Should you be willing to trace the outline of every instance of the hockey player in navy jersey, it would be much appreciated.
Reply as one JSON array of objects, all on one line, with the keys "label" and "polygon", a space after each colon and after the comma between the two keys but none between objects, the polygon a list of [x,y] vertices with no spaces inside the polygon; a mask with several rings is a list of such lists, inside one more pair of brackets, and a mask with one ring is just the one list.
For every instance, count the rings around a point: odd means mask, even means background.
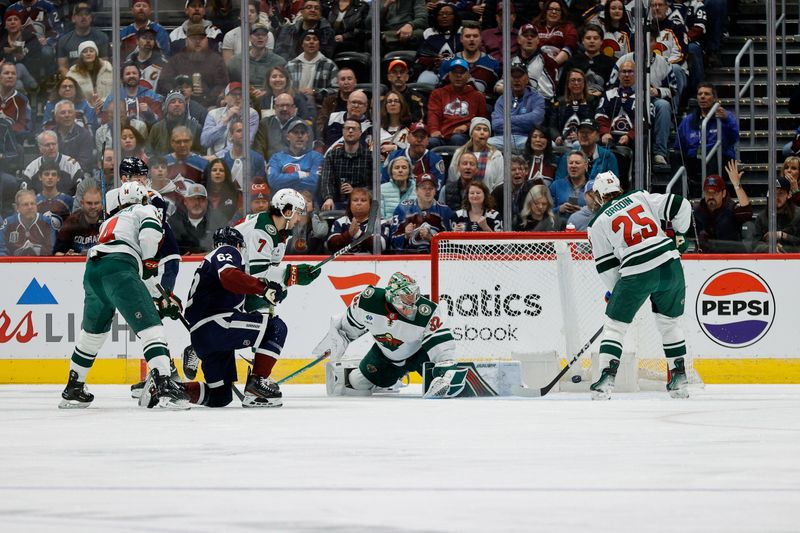
[{"label": "hockey player in navy jersey", "polygon": [[[280,302],[286,294],[283,285],[274,281],[263,280],[245,273],[245,264],[241,251],[245,246],[244,236],[236,228],[224,227],[214,232],[213,241],[216,248],[207,255],[196,270],[187,301],[185,317],[189,324],[192,343],[202,364],[206,382],[188,382],[185,386],[192,403],[213,407],[224,407],[232,401],[232,385],[237,379],[234,349],[253,348],[257,357],[266,356],[275,359],[279,358],[287,333],[287,327],[279,317],[256,312],[246,313],[242,311],[245,295],[260,295],[273,304]],[[282,393],[272,378],[253,375],[248,378],[245,397],[242,401],[243,407],[278,407],[282,405]]]}]

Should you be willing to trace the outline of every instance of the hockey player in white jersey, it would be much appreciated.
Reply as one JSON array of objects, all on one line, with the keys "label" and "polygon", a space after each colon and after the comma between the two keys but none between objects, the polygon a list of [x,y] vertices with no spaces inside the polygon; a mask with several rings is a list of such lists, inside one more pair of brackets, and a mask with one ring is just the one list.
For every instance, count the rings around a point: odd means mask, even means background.
[{"label": "hockey player in white jersey", "polygon": [[147,190],[137,182],[130,182],[117,189],[120,211],[101,225],[98,244],[89,250],[84,277],[85,300],[80,334],[71,358],[69,380],[62,394],[61,408],[86,408],[95,397],[85,388],[86,378],[110,330],[115,311],[119,310],[129,326],[141,339],[144,349],[144,356],[150,370],[139,404],[145,407],[189,408],[188,397],[182,388],[170,378],[170,361],[163,325],[143,280],[157,275],[157,262],[151,267],[163,235],[161,216],[156,208],[147,204]]},{"label": "hockey player in white jersey", "polygon": [[[314,350],[314,354],[330,353],[330,360],[326,365],[326,383],[329,395],[368,394],[375,389],[390,387],[407,373],[414,371],[421,373],[423,364],[430,361],[436,363],[442,369],[455,369],[454,351],[455,345],[450,329],[445,325],[437,304],[421,296],[417,282],[408,275],[398,272],[391,276],[386,288],[368,287],[353,299],[345,314],[332,318],[330,331]],[[357,366],[349,368],[338,363],[350,342],[367,333],[373,337],[374,344]],[[446,397],[451,374],[441,369],[425,397]]]},{"label": "hockey player in white jersey", "polygon": [[[287,293],[285,289],[293,285],[308,285],[320,275],[321,271],[308,264],[292,265],[282,265],[288,239],[294,226],[305,212],[306,204],[305,198],[298,192],[292,189],[280,189],[272,196],[270,211],[248,215],[234,227],[242,234],[245,244],[245,257],[247,273],[267,283],[279,284],[281,290],[277,291],[279,300],[273,302],[252,294],[246,296],[244,308],[246,312],[260,311],[272,313],[272,307],[283,299]],[[252,372],[249,376],[245,387],[243,403],[253,407],[265,407],[280,405],[281,392],[277,384],[270,376],[280,350],[271,355],[257,351],[254,355]],[[286,333],[284,325],[283,330],[284,338]],[[268,325],[267,331],[273,331]],[[283,338],[279,340],[282,347]]]},{"label": "hockey player in white jersey", "polygon": [[[684,275],[679,255],[688,247],[684,235],[691,223],[691,205],[686,199],[674,194],[654,194],[639,190],[623,193],[619,180],[611,171],[597,175],[592,189],[602,205],[588,226],[588,234],[597,271],[611,293],[606,310],[607,317],[599,349],[602,374],[590,387],[593,399],[609,399],[613,390],[625,334],[637,311],[646,300],[650,299],[657,327],[661,335],[670,375],[666,388],[673,398],[688,398],[688,386],[685,367],[686,343],[679,321],[684,312],[685,290]],[[672,227],[668,232],[662,229],[662,223]]]}]

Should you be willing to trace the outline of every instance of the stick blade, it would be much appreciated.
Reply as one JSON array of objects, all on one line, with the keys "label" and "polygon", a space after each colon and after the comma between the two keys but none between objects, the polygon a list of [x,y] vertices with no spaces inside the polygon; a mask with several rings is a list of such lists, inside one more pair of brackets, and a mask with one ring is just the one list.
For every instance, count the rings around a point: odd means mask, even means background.
[{"label": "stick blade", "polygon": [[538,388],[530,388],[526,386],[516,385],[512,389],[512,394],[516,396],[534,398],[543,397],[542,389]]}]

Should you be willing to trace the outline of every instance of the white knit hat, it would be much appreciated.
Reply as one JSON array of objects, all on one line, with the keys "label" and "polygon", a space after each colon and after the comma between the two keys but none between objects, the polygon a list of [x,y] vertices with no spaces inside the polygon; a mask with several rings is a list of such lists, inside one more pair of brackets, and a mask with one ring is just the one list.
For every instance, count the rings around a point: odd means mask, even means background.
[{"label": "white knit hat", "polygon": [[485,125],[489,130],[489,134],[491,135],[492,130],[490,121],[483,117],[476,117],[471,120],[469,130],[469,134],[470,138],[474,129],[477,125]]},{"label": "white knit hat", "polygon": [[78,54],[80,55],[85,49],[90,47],[94,49],[96,53],[100,54],[99,53],[99,51],[98,47],[94,41],[88,40],[79,44],[78,49]]}]

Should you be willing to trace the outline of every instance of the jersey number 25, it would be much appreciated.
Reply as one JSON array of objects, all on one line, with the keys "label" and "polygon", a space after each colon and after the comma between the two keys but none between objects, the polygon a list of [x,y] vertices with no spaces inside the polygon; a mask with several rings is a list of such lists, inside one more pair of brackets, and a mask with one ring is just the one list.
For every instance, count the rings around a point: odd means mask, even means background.
[{"label": "jersey number 25", "polygon": [[642,215],[644,207],[639,205],[621,213],[612,220],[612,231],[616,233],[622,228],[625,242],[629,247],[636,245],[648,238],[655,236],[658,230],[656,223],[650,218]]}]

